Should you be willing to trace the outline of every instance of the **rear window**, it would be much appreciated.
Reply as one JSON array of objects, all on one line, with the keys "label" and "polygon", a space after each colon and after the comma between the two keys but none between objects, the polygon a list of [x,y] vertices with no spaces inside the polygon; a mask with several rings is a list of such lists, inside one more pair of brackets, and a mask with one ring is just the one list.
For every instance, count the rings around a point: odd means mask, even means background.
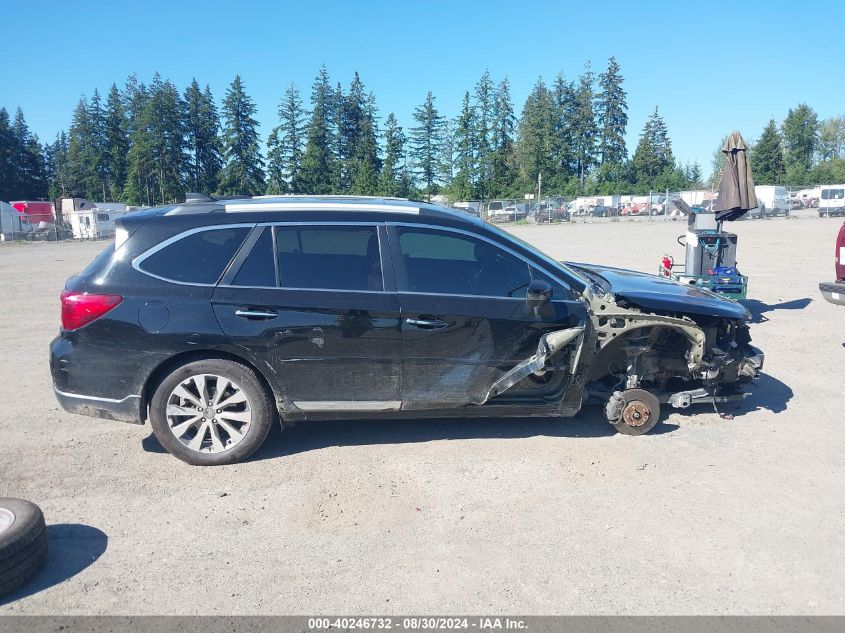
[{"label": "rear window", "polygon": [[276,229],[276,248],[280,286],[290,288],[382,291],[383,283],[377,227],[350,226],[346,227],[326,226],[322,227],[280,227]]},{"label": "rear window", "polygon": [[231,228],[208,229],[188,235],[164,247],[148,256],[139,264],[139,268],[143,271],[168,280],[186,283],[215,284],[250,230],[246,227],[233,227]]}]

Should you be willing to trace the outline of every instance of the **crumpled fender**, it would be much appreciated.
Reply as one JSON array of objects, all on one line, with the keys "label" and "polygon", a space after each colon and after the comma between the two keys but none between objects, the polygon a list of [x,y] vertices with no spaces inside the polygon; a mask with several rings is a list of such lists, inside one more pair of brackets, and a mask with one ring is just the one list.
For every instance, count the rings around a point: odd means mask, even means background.
[{"label": "crumpled fender", "polygon": [[[584,326],[550,332],[542,336],[538,344],[537,352],[531,357],[520,363],[496,381],[490,388],[485,398],[480,404],[483,404],[494,397],[502,393],[518,382],[532,373],[542,370],[550,358],[577,338],[583,336]],[[572,367],[577,366],[577,357]]]}]

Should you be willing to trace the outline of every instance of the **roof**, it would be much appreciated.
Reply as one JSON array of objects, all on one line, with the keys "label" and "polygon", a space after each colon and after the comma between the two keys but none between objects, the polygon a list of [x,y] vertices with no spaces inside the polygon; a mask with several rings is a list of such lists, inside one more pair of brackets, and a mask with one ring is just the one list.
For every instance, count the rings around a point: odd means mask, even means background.
[{"label": "roof", "polygon": [[265,196],[217,199],[194,194],[189,194],[185,203],[166,208],[163,215],[175,216],[224,213],[229,214],[241,213],[321,211],[326,212],[354,212],[388,214],[439,216],[446,216],[463,221],[471,221],[476,219],[461,211],[421,201],[400,198],[332,195],[324,195],[303,196],[297,195]]}]

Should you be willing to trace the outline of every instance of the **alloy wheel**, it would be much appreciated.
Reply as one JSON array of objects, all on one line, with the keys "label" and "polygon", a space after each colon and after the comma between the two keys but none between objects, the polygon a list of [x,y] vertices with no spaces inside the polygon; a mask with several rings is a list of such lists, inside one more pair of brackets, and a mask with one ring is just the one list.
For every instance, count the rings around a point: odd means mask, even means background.
[{"label": "alloy wheel", "polygon": [[252,409],[245,393],[237,384],[226,378],[212,374],[198,374],[186,378],[174,388],[167,400],[166,413],[168,427],[172,434],[185,446],[191,450],[203,453],[221,453],[231,449],[244,439],[252,422]]}]

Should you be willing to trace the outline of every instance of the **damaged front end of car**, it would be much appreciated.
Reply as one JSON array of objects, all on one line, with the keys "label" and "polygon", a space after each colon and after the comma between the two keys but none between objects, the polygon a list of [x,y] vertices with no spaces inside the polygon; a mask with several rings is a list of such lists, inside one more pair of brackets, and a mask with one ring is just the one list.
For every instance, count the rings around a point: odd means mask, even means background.
[{"label": "damaged front end of car", "polygon": [[[595,331],[593,353],[585,379],[585,397],[594,402],[605,403],[607,420],[621,431],[637,434],[637,425],[646,410],[651,417],[659,417],[659,404],[665,404],[682,410],[694,404],[719,404],[743,399],[751,394],[746,388],[752,380],[758,377],[763,365],[764,354],[752,345],[746,314],[743,309],[742,318],[720,314],[706,314],[702,308],[686,314],[681,303],[673,309],[646,307],[618,294],[589,292],[584,295],[590,305],[590,313]],[[629,393],[637,392],[633,401]]]}]

